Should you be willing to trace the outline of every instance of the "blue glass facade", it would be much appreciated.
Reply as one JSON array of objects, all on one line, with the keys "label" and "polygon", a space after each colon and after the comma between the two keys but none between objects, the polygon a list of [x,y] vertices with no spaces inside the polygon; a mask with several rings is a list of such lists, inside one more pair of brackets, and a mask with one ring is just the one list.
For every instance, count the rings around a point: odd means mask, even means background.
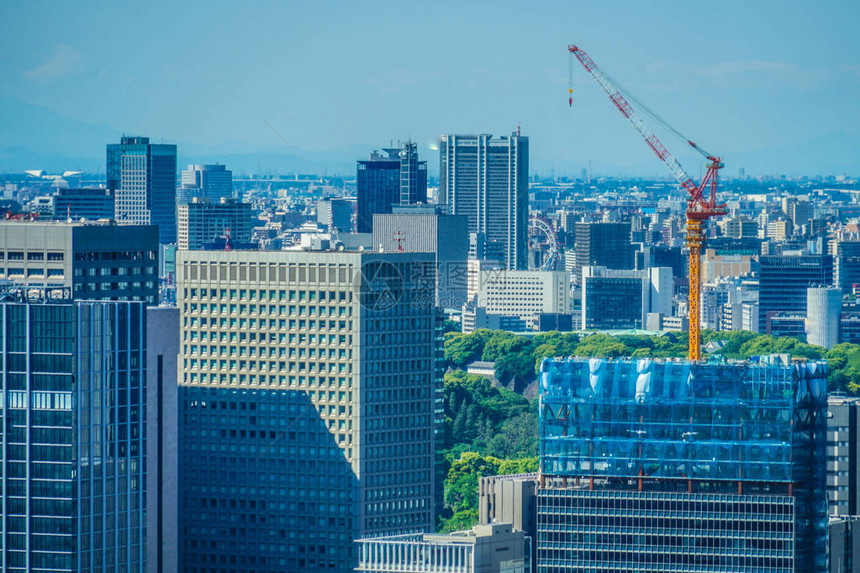
[{"label": "blue glass facade", "polygon": [[176,199],[177,180],[176,171],[177,145],[172,144],[150,144],[148,137],[121,137],[121,143],[107,145],[106,156],[106,177],[107,187],[115,196],[115,217],[119,222],[159,225],[159,244],[174,244],[177,238]]},{"label": "blue glass facade", "polygon": [[0,304],[0,366],[4,428],[1,453],[3,504],[0,514],[0,537],[2,541],[1,570],[11,573],[38,572],[49,573],[70,572],[145,571],[145,456],[144,439],[145,411],[145,325],[143,304],[130,302],[79,302],[62,304]]},{"label": "blue glass facade", "polygon": [[417,145],[409,142],[403,144],[402,149],[384,149],[389,157],[384,157],[374,152],[370,160],[357,161],[357,204],[356,223],[357,233],[372,233],[374,214],[391,214],[393,205],[407,205],[427,202],[427,171],[426,162],[418,161]]},{"label": "blue glass facade", "polygon": [[191,573],[222,571],[253,573],[288,571],[345,571],[351,568],[354,553],[352,538],[358,525],[357,482],[347,459],[306,393],[297,391],[181,386],[180,391],[180,424],[184,429],[180,457],[180,530],[184,532],[181,553],[182,572]]},{"label": "blue glass facade", "polygon": [[545,360],[542,366],[540,439],[542,486],[539,490],[538,562],[541,571],[822,571],[826,549],[825,464],[826,402],[826,364],[817,362],[788,367],[774,364],[693,364],[681,361]]}]

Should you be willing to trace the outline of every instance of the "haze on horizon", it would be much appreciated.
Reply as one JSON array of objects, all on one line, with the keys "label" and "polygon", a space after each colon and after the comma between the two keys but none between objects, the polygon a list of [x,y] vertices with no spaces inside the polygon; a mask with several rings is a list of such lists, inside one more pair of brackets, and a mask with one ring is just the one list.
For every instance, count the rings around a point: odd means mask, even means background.
[{"label": "haze on horizon", "polygon": [[[441,133],[511,133],[519,123],[530,138],[532,174],[548,174],[550,165],[590,123],[595,122],[553,166],[556,172],[576,175],[591,161],[596,171],[609,175],[665,175],[665,170],[577,62],[573,70],[574,106],[568,107],[568,43],[581,45],[601,67],[678,129],[708,150],[725,156],[729,176],[745,166],[747,173],[860,174],[860,108],[855,101],[860,83],[860,43],[855,39],[860,4],[846,0],[818,4],[810,1],[697,3],[582,2],[441,2],[418,5],[379,1],[318,3],[234,2],[58,3],[40,1],[4,3],[0,8],[5,33],[0,38],[0,120],[0,159],[25,148],[35,159],[45,153],[103,164],[105,142],[123,132],[179,144],[181,159],[207,160],[257,154],[274,159],[292,154],[259,114],[316,166],[329,162],[343,172],[374,148],[410,138],[419,143],[421,156],[435,170],[439,159],[431,147]],[[693,176],[700,174],[705,163],[661,130],[655,130]]]}]

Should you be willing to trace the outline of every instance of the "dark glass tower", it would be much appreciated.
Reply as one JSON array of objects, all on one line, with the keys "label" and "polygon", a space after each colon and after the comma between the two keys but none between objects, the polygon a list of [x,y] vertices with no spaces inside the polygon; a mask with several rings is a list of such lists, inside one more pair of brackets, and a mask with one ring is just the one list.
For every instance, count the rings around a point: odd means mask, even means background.
[{"label": "dark glass tower", "polygon": [[759,269],[760,282],[759,291],[759,324],[762,331],[770,333],[772,319],[776,314],[784,312],[807,313],[807,288],[830,286],[833,280],[833,257],[829,255],[806,255],[800,256],[778,255],[760,256]]},{"label": "dark glass tower", "polygon": [[21,289],[17,294],[7,291],[0,307],[0,374],[4,382],[4,428],[1,453],[3,502],[0,512],[0,569],[9,573],[71,573],[116,571],[145,572],[145,329],[143,302],[44,302],[25,299],[34,292]]},{"label": "dark glass tower", "polygon": [[115,217],[120,224],[158,224],[160,244],[176,243],[176,166],[177,146],[172,144],[150,144],[148,137],[121,137],[121,144],[108,144],[106,164],[107,187],[115,195]]},{"label": "dark glass tower", "polygon": [[400,149],[390,148],[382,150],[388,157],[373,151],[369,160],[358,161],[357,170],[357,233],[371,233],[373,228],[373,214],[391,214],[393,205],[409,205],[427,202],[427,175],[426,162],[418,161],[417,145],[407,141]]}]

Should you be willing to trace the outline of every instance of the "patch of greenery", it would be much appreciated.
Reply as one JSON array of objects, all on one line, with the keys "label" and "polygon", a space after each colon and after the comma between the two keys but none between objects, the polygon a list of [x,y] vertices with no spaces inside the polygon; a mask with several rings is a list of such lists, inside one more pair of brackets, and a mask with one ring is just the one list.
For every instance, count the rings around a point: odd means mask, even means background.
[{"label": "patch of greenery", "polygon": [[445,509],[439,519],[438,531],[443,532],[458,531],[471,528],[478,521],[478,484],[481,477],[487,476],[535,472],[538,467],[538,458],[534,457],[512,460],[507,460],[474,452],[464,452],[450,462],[450,468],[446,475],[444,497]]},{"label": "patch of greenery", "polygon": [[[479,330],[467,335],[455,332],[446,332],[444,353],[449,369],[444,378],[444,409],[445,507],[438,524],[440,532],[468,529],[478,521],[478,481],[481,476],[537,471],[538,439],[537,400],[530,402],[520,394],[494,385],[485,377],[467,374],[462,369],[475,360],[494,361],[496,379],[506,383],[515,377],[525,381],[533,380],[544,358],[573,356],[590,357],[683,357],[687,355],[687,333],[668,333],[661,335],[619,335],[548,332],[529,337],[503,332]],[[704,331],[701,343],[713,342],[722,345],[714,355],[732,360],[777,353],[791,354],[794,358],[827,360],[830,367],[828,390],[860,395],[860,345],[842,343],[829,350],[796,339],[744,332],[724,332]]]}]

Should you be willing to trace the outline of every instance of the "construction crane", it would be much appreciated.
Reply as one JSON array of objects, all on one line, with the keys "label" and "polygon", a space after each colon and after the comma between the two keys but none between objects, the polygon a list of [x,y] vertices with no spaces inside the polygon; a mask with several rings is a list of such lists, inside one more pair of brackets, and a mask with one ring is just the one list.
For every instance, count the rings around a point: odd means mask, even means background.
[{"label": "construction crane", "polygon": [[[689,195],[686,212],[686,243],[689,259],[689,341],[688,356],[691,361],[700,361],[701,347],[700,343],[701,251],[705,239],[704,230],[706,222],[709,218],[726,214],[725,204],[716,204],[718,172],[724,165],[720,158],[707,152],[664,121],[611,78],[595,64],[585,51],[574,45],[568,45],[571,61],[574,56],[599,84],[612,102],[632,125]],[[685,171],[677,160],[646,125],[628,100],[632,101],[647,114],[702,155],[708,160],[707,172],[698,186]],[[572,84],[569,89],[569,102],[572,106]]]}]

